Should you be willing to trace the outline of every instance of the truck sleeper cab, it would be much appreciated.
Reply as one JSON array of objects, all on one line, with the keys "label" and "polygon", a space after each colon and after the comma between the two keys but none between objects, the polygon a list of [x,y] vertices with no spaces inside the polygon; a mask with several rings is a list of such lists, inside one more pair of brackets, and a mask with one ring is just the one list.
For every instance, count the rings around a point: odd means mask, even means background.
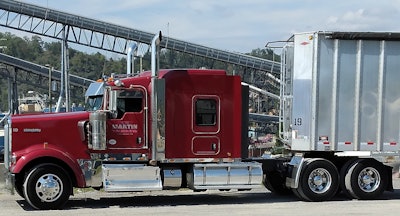
[{"label": "truck sleeper cab", "polygon": [[196,191],[211,189],[249,189],[261,187],[263,175],[262,164],[254,161],[242,162],[242,91],[246,92],[248,88],[242,87],[240,77],[226,75],[225,71],[211,70],[187,69],[183,70],[161,70],[156,84],[156,110],[157,122],[155,142],[152,144],[151,112],[150,73],[145,72],[136,77],[116,78],[112,81],[95,83],[87,90],[88,112],[58,113],[29,116],[11,116],[8,133],[12,139],[11,149],[13,153],[10,170],[14,179],[16,191],[36,209],[51,209],[61,207],[68,199],[73,187],[91,187],[109,192],[136,191],[149,191],[187,187]]}]

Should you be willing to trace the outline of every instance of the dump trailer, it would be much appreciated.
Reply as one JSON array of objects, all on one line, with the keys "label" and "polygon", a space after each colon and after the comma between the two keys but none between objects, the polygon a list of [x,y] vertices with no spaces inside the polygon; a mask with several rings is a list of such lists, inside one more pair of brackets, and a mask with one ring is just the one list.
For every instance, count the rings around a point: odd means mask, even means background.
[{"label": "dump trailer", "polygon": [[5,128],[5,165],[14,190],[36,209],[60,209],[73,193],[73,188],[88,188],[101,189],[106,193],[187,189],[195,191],[214,190],[249,190],[264,187],[275,193],[295,195],[306,201],[328,201],[341,190],[352,199],[375,199],[386,190],[392,190],[391,167],[384,164],[379,160],[383,156],[396,156],[398,152],[400,114],[396,106],[400,93],[396,87],[399,47],[397,34],[377,33],[314,32],[295,35],[288,40],[282,53],[282,63],[279,123],[281,141],[288,147],[288,154],[275,156],[250,157],[248,153],[249,87],[236,75],[228,75],[224,70],[204,69],[178,69],[158,70],[156,63],[157,46],[162,38],[161,33],[154,36],[151,47],[152,70],[135,75],[116,75],[92,84],[85,94],[87,101],[87,110],[79,112],[14,115],[9,116]]},{"label": "dump trailer", "polygon": [[296,34],[289,39],[283,50],[283,64],[281,78],[281,119],[282,127],[281,136],[290,147],[294,155],[289,165],[290,169],[286,183],[301,199],[315,201],[321,199],[325,200],[332,196],[340,189],[346,194],[353,198],[362,199],[370,199],[375,198],[385,190],[392,190],[391,168],[378,161],[386,156],[397,156],[399,152],[400,126],[400,93],[397,81],[400,77],[398,72],[400,56],[400,33],[366,32],[313,32]]}]

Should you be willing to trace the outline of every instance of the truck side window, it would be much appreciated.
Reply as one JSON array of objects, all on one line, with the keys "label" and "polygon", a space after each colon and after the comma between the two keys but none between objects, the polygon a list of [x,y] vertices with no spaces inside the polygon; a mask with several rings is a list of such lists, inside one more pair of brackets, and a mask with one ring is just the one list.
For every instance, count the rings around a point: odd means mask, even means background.
[{"label": "truck side window", "polygon": [[130,90],[122,90],[119,94],[118,98],[117,99],[117,118],[122,118],[125,112],[142,112],[143,95],[142,91],[129,89]]},{"label": "truck side window", "polygon": [[214,99],[198,99],[195,103],[195,107],[196,125],[201,126],[212,126],[216,125],[217,113],[217,101]]}]

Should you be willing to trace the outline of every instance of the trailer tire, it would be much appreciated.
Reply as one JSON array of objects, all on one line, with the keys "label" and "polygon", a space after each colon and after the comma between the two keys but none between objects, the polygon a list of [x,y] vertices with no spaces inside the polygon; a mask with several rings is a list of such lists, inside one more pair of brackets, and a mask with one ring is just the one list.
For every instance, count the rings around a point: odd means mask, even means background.
[{"label": "trailer tire", "polygon": [[72,190],[72,186],[70,178],[66,171],[62,168],[56,165],[52,164],[42,164],[31,169],[25,179],[24,186],[24,196],[27,201],[33,208],[38,209],[44,210],[51,209],[58,209],[62,207],[68,200]]},{"label": "trailer tire", "polygon": [[348,190],[346,187],[345,178],[345,177],[349,171],[350,167],[358,160],[358,158],[354,158],[349,160],[341,167],[340,172],[340,188],[344,195],[349,198],[351,199],[355,198]]},{"label": "trailer tire", "polygon": [[301,172],[299,180],[299,185],[297,189],[300,197],[307,201],[323,201],[330,200],[336,193],[339,187],[339,174],[337,169],[335,165],[331,162],[327,160],[323,159],[310,159],[304,163],[306,163],[304,167]]},{"label": "trailer tire", "polygon": [[352,197],[359,199],[365,200],[374,199],[381,195],[384,191],[387,186],[388,182],[388,177],[387,172],[384,166],[379,162],[375,160],[371,159],[359,159],[350,166],[347,173],[345,177],[345,187]]},{"label": "trailer tire", "polygon": [[275,171],[270,171],[272,172],[266,172],[266,175],[265,173],[263,183],[266,188],[273,193],[277,194],[278,195],[288,195],[292,194],[292,193],[291,189],[286,187],[285,183],[285,179],[279,172]]}]

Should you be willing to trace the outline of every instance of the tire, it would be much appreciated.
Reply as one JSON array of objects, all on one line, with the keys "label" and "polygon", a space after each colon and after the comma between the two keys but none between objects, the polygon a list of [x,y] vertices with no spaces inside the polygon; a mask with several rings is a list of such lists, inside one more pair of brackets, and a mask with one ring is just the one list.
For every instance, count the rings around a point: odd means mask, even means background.
[{"label": "tire", "polygon": [[15,179],[15,183],[14,184],[15,190],[19,196],[20,195],[23,198],[25,198],[24,194],[23,190],[24,192],[23,185],[23,180],[24,182],[23,178],[18,177],[18,178]]},{"label": "tire", "polygon": [[297,188],[293,188],[292,191],[294,195],[298,198],[302,200],[304,199],[299,193]]},{"label": "tire", "polygon": [[36,167],[31,170],[30,171],[25,179],[24,186],[24,196],[27,201],[33,208],[38,209],[44,210],[51,209],[58,209],[62,207],[68,200],[72,190],[72,186],[71,181],[69,176],[65,170],[58,166],[53,164],[44,164]]},{"label": "tire", "polygon": [[313,200],[311,200],[307,197],[305,196],[303,192],[298,189],[300,188],[293,188],[292,191],[295,196],[301,200],[306,201],[312,202],[311,201]]},{"label": "tire", "polygon": [[291,189],[286,187],[285,182],[285,178],[281,176],[282,175],[278,172],[274,171],[270,172],[266,172],[266,175],[265,173],[263,183],[266,188],[273,193],[279,195],[289,195],[293,193]]},{"label": "tire", "polygon": [[355,161],[356,163],[358,159],[357,158],[353,158],[348,161],[341,167],[340,174],[340,188],[344,195],[349,198],[352,199],[357,197],[353,197],[353,196],[348,190],[346,187],[345,182],[345,177],[349,171],[350,167],[354,165]]},{"label": "tire", "polygon": [[323,201],[330,200],[336,193],[339,187],[339,176],[338,171],[335,165],[329,161],[324,159],[314,159],[304,162],[306,163],[303,169],[299,179],[298,193],[303,200],[310,201]]},{"label": "tire", "polygon": [[347,174],[345,176],[345,187],[352,197],[359,199],[365,200],[374,199],[380,196],[384,191],[387,186],[388,182],[388,176],[384,166],[379,162],[375,160],[371,159],[359,159],[349,167]]}]

